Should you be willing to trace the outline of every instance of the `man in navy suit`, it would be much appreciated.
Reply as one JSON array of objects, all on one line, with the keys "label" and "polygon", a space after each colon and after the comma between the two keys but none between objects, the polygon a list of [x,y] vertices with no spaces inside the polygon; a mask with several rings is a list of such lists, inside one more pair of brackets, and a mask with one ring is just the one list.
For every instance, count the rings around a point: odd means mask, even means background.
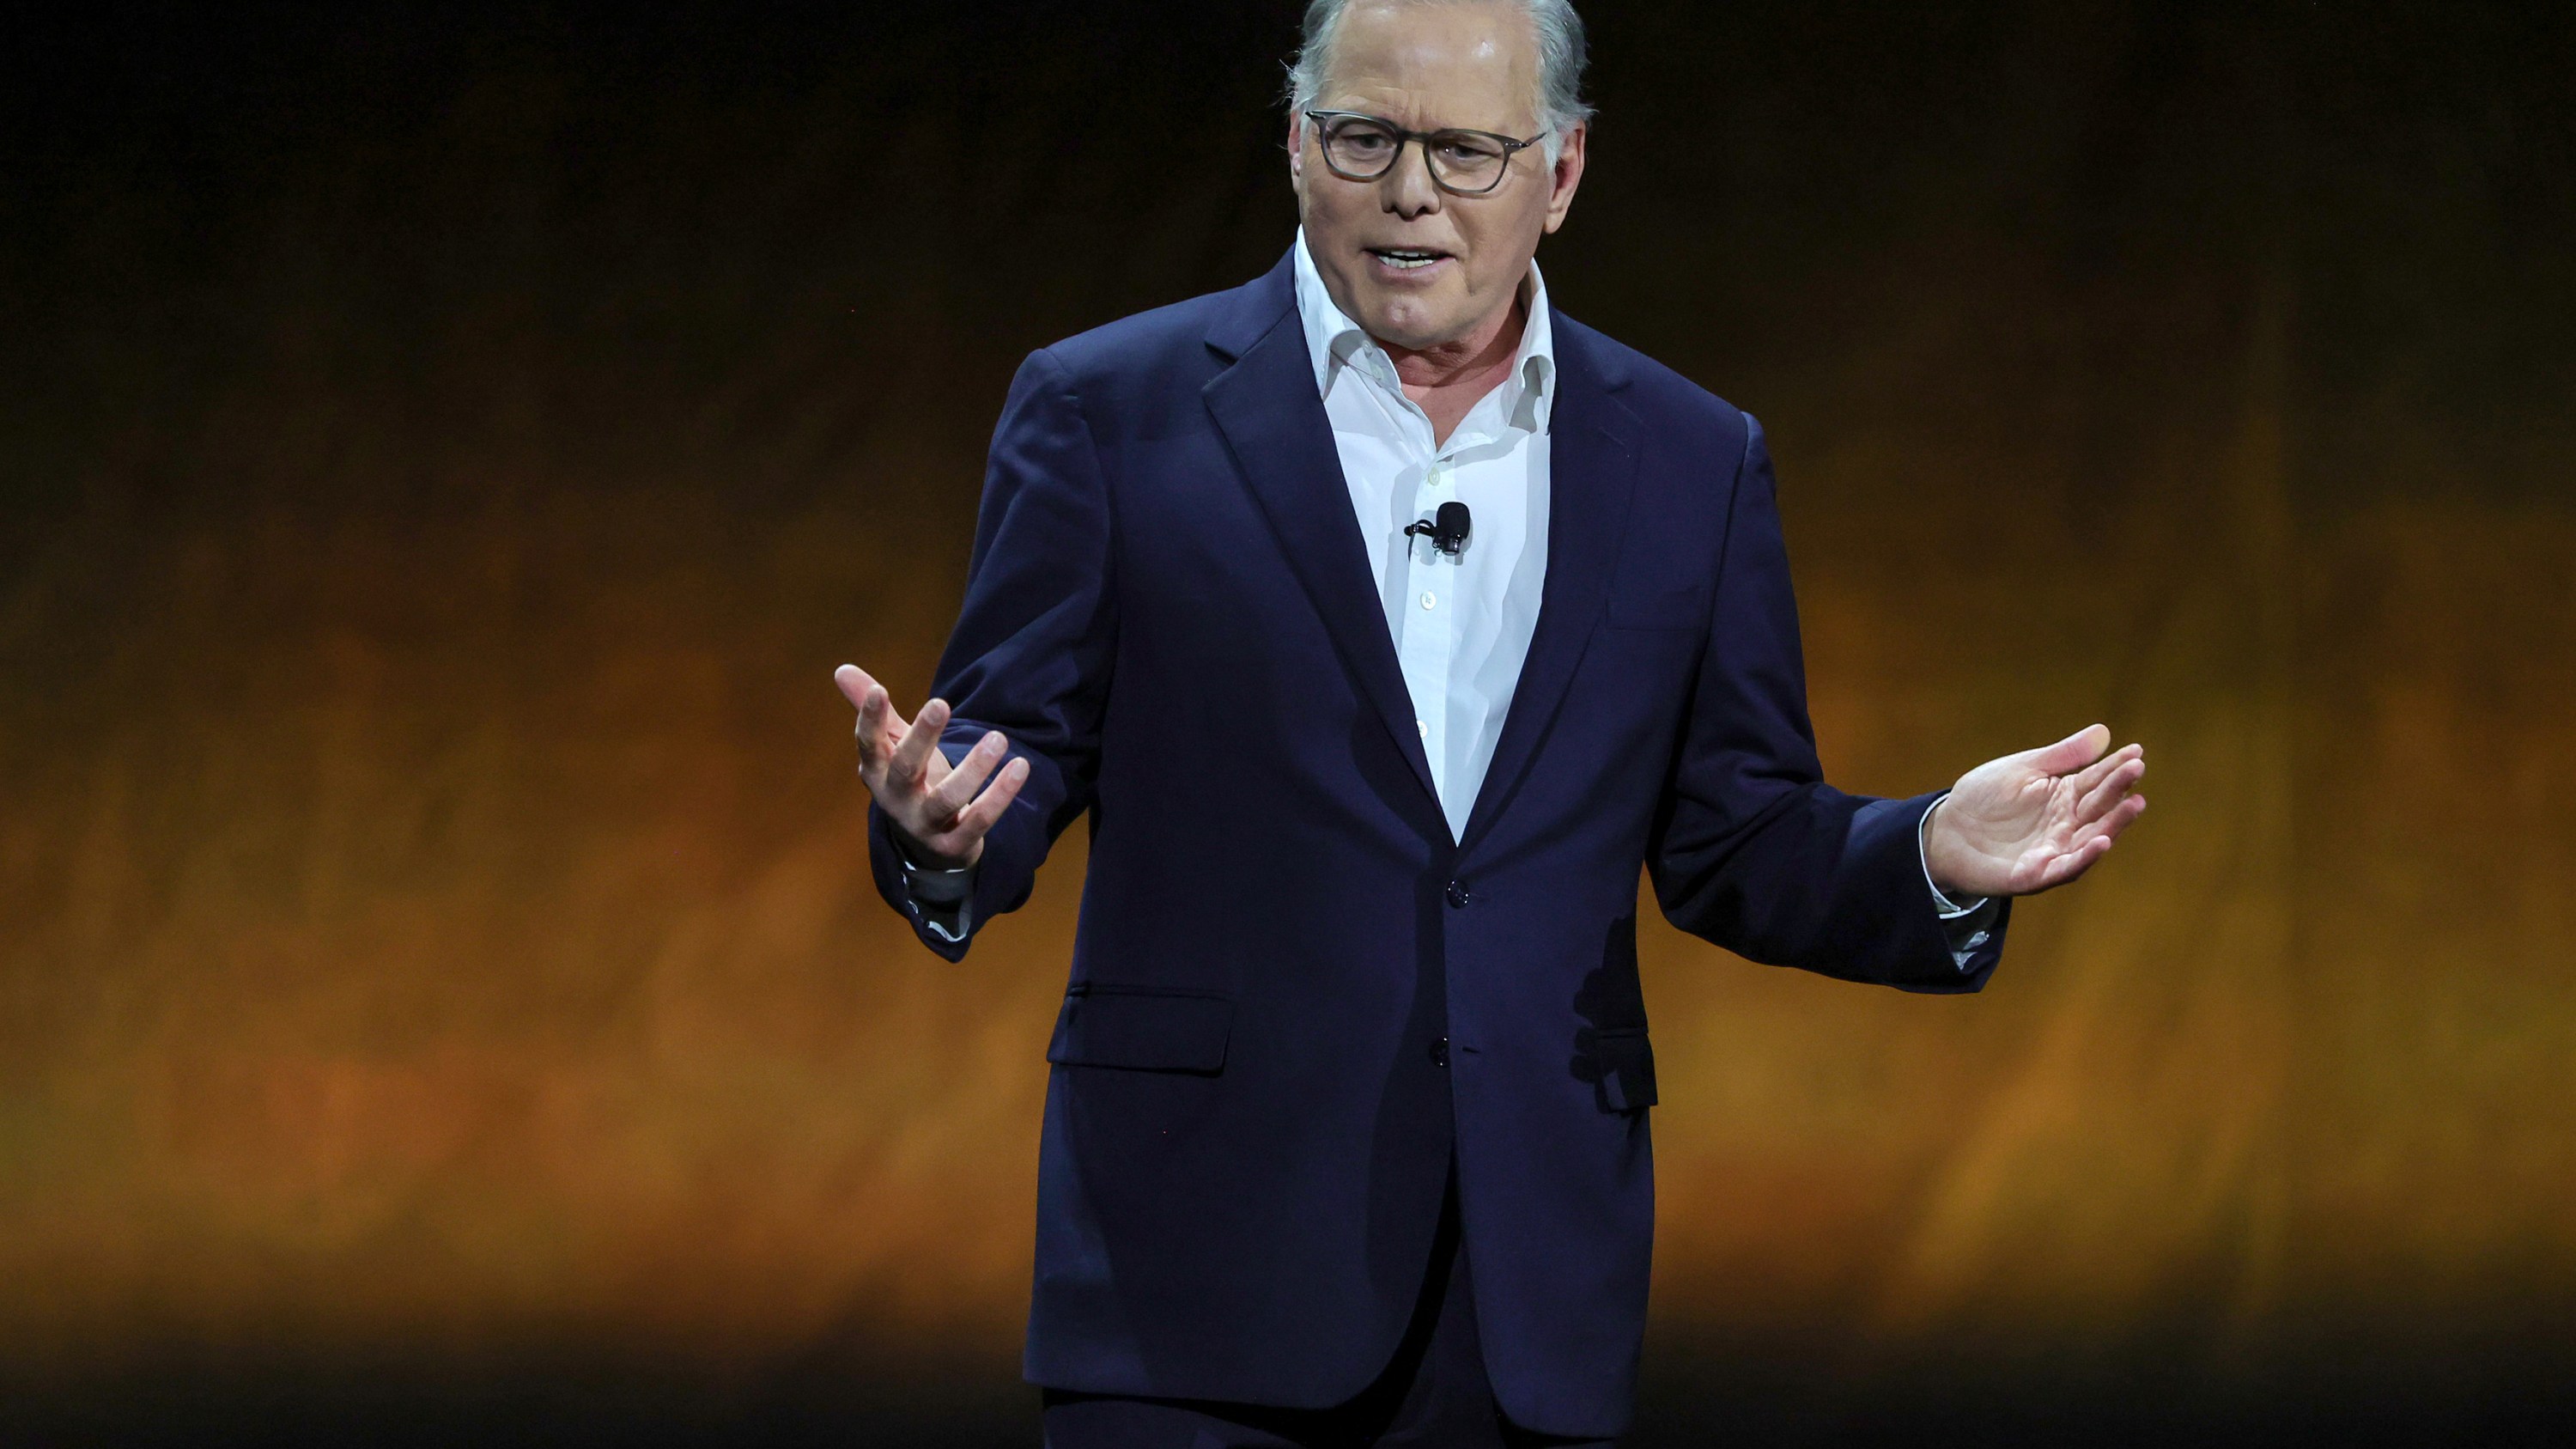
[{"label": "man in navy suit", "polygon": [[2073,880],[2141,809],[2142,752],[2095,726],[1908,800],[1849,796],[1822,782],[1807,715],[1796,616],[1762,431],[1748,415],[1552,307],[1533,254],[1565,217],[1585,168],[1582,29],[1565,0],[1315,0],[1294,74],[1288,152],[1303,225],[1282,261],[1253,283],[1119,321],[1032,354],[1011,388],[994,439],[965,600],[930,699],[910,721],[853,665],[836,675],[855,708],[876,884],[934,952],[959,959],[979,926],[1023,901],[1055,835],[1086,813],[1093,840],[1070,981],[1050,1047],[1027,1377],[1044,1388],[1047,1443],[1073,1446],[1598,1443],[1626,1427],[1645,1312],[1652,1219],[1648,1110],[1657,1097],[1633,934],[1641,863],[1669,921],[1753,959],[1926,992],[1977,991],[1997,965],[2012,897]]}]

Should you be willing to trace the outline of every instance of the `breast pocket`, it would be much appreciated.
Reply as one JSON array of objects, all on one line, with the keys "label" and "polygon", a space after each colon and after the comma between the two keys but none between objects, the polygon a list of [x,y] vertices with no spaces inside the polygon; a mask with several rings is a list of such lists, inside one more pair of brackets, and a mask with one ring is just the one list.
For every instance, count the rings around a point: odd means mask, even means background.
[{"label": "breast pocket", "polygon": [[1224,1069],[1234,1003],[1224,994],[1158,986],[1078,982],[1068,989],[1047,1053],[1048,1062],[1061,1065],[1214,1075]]}]

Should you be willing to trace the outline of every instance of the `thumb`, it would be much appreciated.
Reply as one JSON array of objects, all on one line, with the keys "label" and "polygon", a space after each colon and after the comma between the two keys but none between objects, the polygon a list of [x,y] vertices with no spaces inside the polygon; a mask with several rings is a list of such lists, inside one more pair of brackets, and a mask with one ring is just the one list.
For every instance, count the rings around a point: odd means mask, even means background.
[{"label": "thumb", "polygon": [[863,706],[869,690],[873,687],[875,682],[865,671],[854,665],[845,663],[841,665],[834,671],[833,678],[840,691],[854,708]]},{"label": "thumb", "polygon": [[2062,775],[2081,768],[2099,758],[2108,747],[2111,735],[2106,725],[2096,723],[2082,729],[2060,741],[2031,752],[2030,764],[2049,775]]}]

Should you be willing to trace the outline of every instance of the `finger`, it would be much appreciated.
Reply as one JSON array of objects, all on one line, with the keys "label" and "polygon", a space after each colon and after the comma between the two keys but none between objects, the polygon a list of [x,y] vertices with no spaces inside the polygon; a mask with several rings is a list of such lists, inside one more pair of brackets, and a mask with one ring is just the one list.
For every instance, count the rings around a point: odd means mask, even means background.
[{"label": "finger", "polygon": [[2110,733],[2106,725],[2096,723],[2082,729],[2060,741],[2032,752],[2030,762],[2048,775],[2064,775],[2094,761],[2108,746]]},{"label": "finger", "polygon": [[854,733],[860,758],[860,767],[863,777],[879,778],[891,754],[908,732],[906,725],[894,710],[885,688],[871,681],[861,701]]},{"label": "finger", "polygon": [[905,725],[900,715],[891,709],[890,697],[883,685],[857,666],[844,664],[834,671],[834,680],[846,698],[866,717],[873,700],[880,718],[890,720],[892,729],[897,735],[904,731]]},{"label": "finger", "polygon": [[2038,883],[2028,893],[2033,894],[2050,889],[2076,879],[2111,849],[2113,842],[2111,836],[2103,835],[2088,840],[2081,846],[2054,857],[2044,866]]},{"label": "finger", "polygon": [[997,772],[990,783],[958,817],[953,833],[962,841],[980,840],[985,836],[1016,797],[1029,775],[1030,767],[1026,757],[1012,759]]},{"label": "finger", "polygon": [[[904,782],[921,784],[924,789],[936,780],[925,781],[924,777],[930,767],[928,757],[940,754],[934,747],[949,717],[950,709],[944,700],[934,698],[923,705],[913,724],[896,746],[888,765],[889,778]],[[945,760],[941,755],[940,763],[944,768]]]},{"label": "finger", "polygon": [[962,811],[1007,753],[1007,738],[999,731],[988,731],[927,794],[925,803],[928,819],[944,823]]},{"label": "finger", "polygon": [[2061,872],[2054,883],[2060,885],[2071,882],[2085,873],[2112,850],[2114,843],[2107,835],[2088,842],[2086,846],[2061,862]]},{"label": "finger", "polygon": [[2075,817],[2078,823],[2089,822],[2098,818],[2115,805],[2142,779],[2145,769],[2143,760],[2125,761],[2079,798]]},{"label": "finger", "polygon": [[2109,774],[2132,760],[2142,758],[2143,750],[2141,745],[2131,743],[2067,777],[2068,782],[2079,796],[2091,791]]},{"label": "finger", "polygon": [[2146,796],[2131,794],[2108,811],[2102,818],[2085,826],[2075,837],[2078,842],[2088,842],[2095,837],[2114,838],[2142,813],[2146,807]]},{"label": "finger", "polygon": [[876,687],[876,682],[867,672],[855,665],[846,663],[834,669],[833,676],[836,685],[854,707],[862,707],[870,690]]},{"label": "finger", "polygon": [[872,788],[881,774],[885,758],[892,748],[885,721],[888,704],[882,689],[872,685],[860,704],[854,734],[862,777],[868,779]]}]

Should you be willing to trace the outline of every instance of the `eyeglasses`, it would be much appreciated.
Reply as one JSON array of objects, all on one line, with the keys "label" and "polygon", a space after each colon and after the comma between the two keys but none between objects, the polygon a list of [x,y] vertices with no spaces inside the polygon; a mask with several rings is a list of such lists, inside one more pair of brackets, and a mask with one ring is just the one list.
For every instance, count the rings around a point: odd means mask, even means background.
[{"label": "eyeglasses", "polygon": [[1326,165],[1337,175],[1351,181],[1370,181],[1384,176],[1396,165],[1407,142],[1420,141],[1432,179],[1445,190],[1468,196],[1488,194],[1497,188],[1507,173],[1512,154],[1538,143],[1544,136],[1518,140],[1489,132],[1453,128],[1428,132],[1406,131],[1385,120],[1359,113],[1310,109],[1303,113],[1316,124]]}]

